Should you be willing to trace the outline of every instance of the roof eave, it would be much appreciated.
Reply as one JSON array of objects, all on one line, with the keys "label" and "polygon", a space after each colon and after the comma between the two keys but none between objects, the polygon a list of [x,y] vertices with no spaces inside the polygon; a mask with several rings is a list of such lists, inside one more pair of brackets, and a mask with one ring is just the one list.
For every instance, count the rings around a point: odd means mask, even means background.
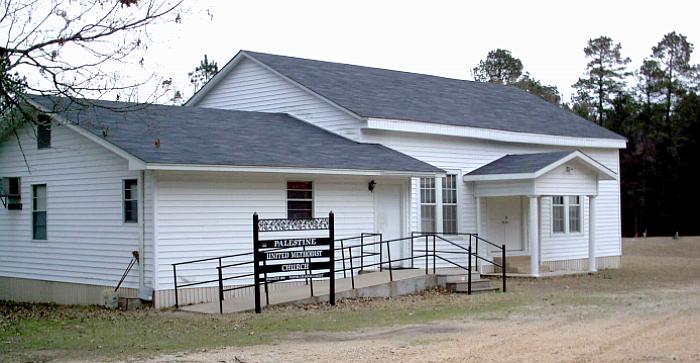
[{"label": "roof eave", "polygon": [[626,139],[597,138],[551,135],[500,130],[474,127],[443,124],[422,121],[376,118],[371,117],[367,119],[366,129],[426,134],[472,138],[504,142],[576,147],[624,149],[626,145]]},{"label": "roof eave", "polygon": [[146,170],[175,171],[215,172],[266,173],[303,174],[328,175],[346,175],[369,176],[396,176],[409,177],[432,176],[444,176],[446,172],[440,169],[433,171],[403,171],[383,170],[361,169],[339,169],[319,168],[295,167],[255,166],[216,165],[198,164],[170,163],[146,163]]}]

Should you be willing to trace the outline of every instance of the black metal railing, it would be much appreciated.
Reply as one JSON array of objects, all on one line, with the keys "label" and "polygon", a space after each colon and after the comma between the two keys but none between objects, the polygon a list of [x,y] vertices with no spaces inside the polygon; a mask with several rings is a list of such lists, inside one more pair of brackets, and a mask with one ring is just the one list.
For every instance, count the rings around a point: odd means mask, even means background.
[{"label": "black metal railing", "polygon": [[[447,251],[437,251],[435,247],[436,239],[440,240],[462,249],[466,249],[470,257],[473,257],[474,261],[478,263],[480,261],[490,264],[501,269],[502,288],[502,292],[506,292],[506,247],[504,243],[500,246],[481,237],[476,233],[452,233],[430,232],[412,232],[411,237],[416,238],[425,237],[426,250],[428,250],[428,244],[429,237],[433,236],[433,249],[435,252],[452,253]],[[479,245],[482,243],[498,248],[501,259],[500,264],[479,254]],[[445,236],[454,236],[467,237],[466,246],[461,246],[453,241],[446,238]],[[471,294],[472,283],[471,282],[471,272],[468,278],[468,293]],[[468,258],[468,268],[472,272],[472,258]],[[435,256],[432,263],[435,264]]]},{"label": "black metal railing", "polygon": [[[412,232],[410,236],[387,240],[379,233],[362,233],[357,236],[335,239],[336,246],[334,259],[336,264],[340,263],[343,267],[335,269],[336,274],[342,273],[344,278],[350,277],[352,289],[356,289],[355,276],[369,268],[378,268],[380,272],[388,269],[390,282],[394,282],[394,270],[406,267],[396,267],[396,263],[410,261],[410,268],[415,268],[415,261],[422,259],[425,263],[425,273],[429,275],[431,264],[433,273],[437,273],[437,263],[440,261],[450,266],[468,271],[468,294],[472,293],[472,274],[474,270],[473,262],[481,261],[502,269],[502,292],[506,292],[506,245],[497,245],[481,237],[475,233],[456,233]],[[253,283],[241,285],[233,285],[225,286],[224,281],[254,277],[253,272],[228,276],[224,274],[225,269],[250,265],[254,265],[253,252],[243,253],[176,263],[172,264],[175,294],[175,307],[179,307],[178,289],[200,285],[218,283],[219,310],[223,312],[224,292],[254,287]],[[216,261],[217,278],[183,284],[178,284],[177,266]],[[502,260],[498,263],[479,254],[479,246],[482,243],[498,248]],[[408,242],[410,251],[409,257],[391,258],[391,246]],[[279,281],[263,282],[266,295],[266,304],[269,304],[268,285]],[[314,296],[313,279],[305,279],[305,284],[310,286],[310,295]],[[466,256],[466,265],[449,256]],[[453,248],[453,250],[438,248],[438,241]],[[225,260],[249,258],[247,261],[229,263]],[[415,249],[417,241],[424,242],[424,249]],[[468,237],[464,240],[454,241],[448,236]],[[368,264],[367,258],[373,258]]]}]

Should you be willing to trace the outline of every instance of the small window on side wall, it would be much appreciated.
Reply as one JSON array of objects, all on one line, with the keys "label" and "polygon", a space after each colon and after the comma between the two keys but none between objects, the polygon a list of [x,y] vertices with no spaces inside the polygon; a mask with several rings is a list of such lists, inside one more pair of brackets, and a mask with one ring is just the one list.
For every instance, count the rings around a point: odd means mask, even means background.
[{"label": "small window on side wall", "polygon": [[300,219],[313,218],[313,183],[310,181],[289,181],[287,184],[287,219]]},{"label": "small window on side wall", "polygon": [[138,223],[138,183],[136,179],[128,179],[123,181],[123,217],[125,223]]},{"label": "small window on side wall", "polygon": [[37,120],[37,149],[47,149],[51,147],[51,121],[49,117],[45,115],[40,115]]}]

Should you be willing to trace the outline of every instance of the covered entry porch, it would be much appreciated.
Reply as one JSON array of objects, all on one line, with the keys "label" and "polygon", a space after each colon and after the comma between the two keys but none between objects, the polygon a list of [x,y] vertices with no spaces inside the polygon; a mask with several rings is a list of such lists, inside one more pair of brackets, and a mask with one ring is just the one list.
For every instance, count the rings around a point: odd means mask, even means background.
[{"label": "covered entry porch", "polygon": [[[616,174],[581,151],[564,151],[547,153],[507,155],[469,173],[464,176],[464,181],[472,183],[476,205],[477,233],[487,240],[506,245],[508,256],[507,272],[537,277],[543,273],[558,270],[579,270],[596,271],[596,200],[599,180],[616,180]],[[582,257],[587,260],[585,264],[577,263],[575,267],[566,261],[579,261]]]}]

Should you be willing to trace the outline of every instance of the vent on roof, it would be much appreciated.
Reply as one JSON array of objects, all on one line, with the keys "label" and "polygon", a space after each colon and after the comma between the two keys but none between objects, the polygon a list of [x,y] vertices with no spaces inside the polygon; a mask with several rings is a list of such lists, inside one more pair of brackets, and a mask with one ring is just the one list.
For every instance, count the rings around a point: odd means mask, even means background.
[{"label": "vent on roof", "polygon": [[21,197],[21,179],[18,177],[3,177],[0,182],[0,200],[3,206],[9,210],[22,210]]}]

